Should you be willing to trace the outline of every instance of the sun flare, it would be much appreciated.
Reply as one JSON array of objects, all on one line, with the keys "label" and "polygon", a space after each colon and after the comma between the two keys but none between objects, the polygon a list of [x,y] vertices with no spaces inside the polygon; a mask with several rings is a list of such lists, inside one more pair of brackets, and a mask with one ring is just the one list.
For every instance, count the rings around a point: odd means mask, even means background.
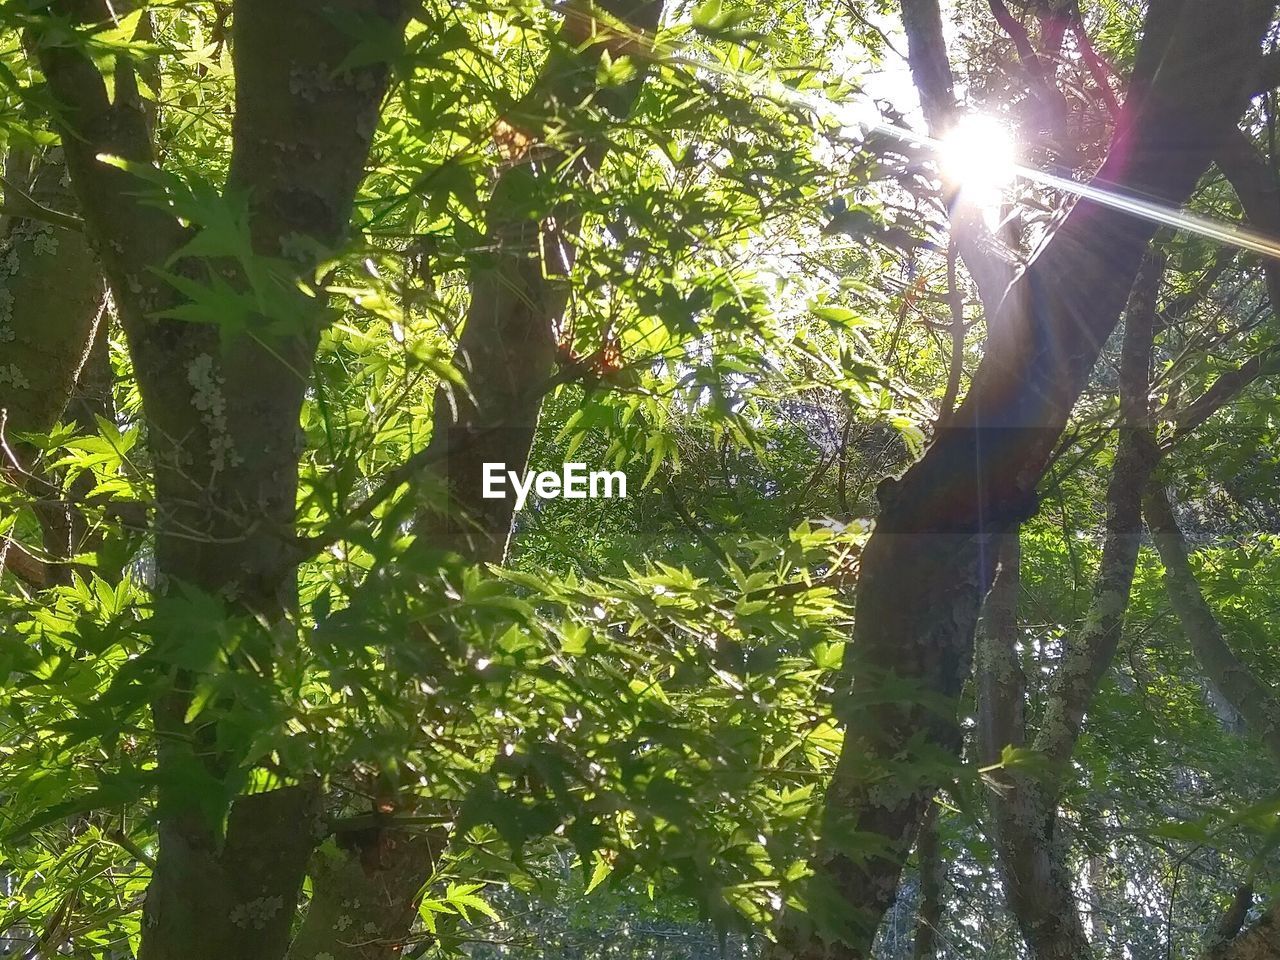
[{"label": "sun flare", "polygon": [[998,200],[1000,195],[1015,179],[1017,172],[1017,150],[1011,131],[1006,125],[991,117],[979,114],[973,114],[962,118],[942,140],[939,149],[939,159],[943,175],[948,182],[963,191],[967,197],[980,204]]}]

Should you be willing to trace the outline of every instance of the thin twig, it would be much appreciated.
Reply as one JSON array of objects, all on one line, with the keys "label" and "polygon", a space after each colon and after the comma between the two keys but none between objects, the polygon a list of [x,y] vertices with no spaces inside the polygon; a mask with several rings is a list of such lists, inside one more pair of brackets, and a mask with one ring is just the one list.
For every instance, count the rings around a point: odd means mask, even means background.
[{"label": "thin twig", "polygon": [[61,228],[75,232],[84,232],[85,226],[84,220],[77,216],[53,209],[42,204],[7,177],[0,175],[0,186],[3,186],[5,201],[0,207],[0,214],[17,218],[39,220]]}]

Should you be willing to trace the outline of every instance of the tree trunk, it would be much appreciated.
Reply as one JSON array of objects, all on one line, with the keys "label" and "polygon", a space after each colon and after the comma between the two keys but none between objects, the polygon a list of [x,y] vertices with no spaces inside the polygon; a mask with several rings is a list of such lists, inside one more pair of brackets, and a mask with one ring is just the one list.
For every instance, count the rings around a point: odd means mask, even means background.
[{"label": "tree trunk", "polygon": [[[1070,760],[1087,708],[1113,658],[1121,633],[1140,542],[1142,488],[1155,462],[1154,442],[1142,427],[1124,427],[1108,494],[1108,529],[1091,605],[1082,629],[1067,641],[1062,660],[1052,681],[1045,713],[1033,747],[1047,759],[1047,772],[1028,772],[1015,766],[992,771],[989,802],[1006,897],[1033,956],[1040,960],[1087,960],[1093,955],[1075,896],[1066,840],[1061,834],[1057,806],[1062,779],[1069,774]],[[979,645],[979,728],[981,761],[988,765],[999,764],[1004,746],[1021,746],[1024,734],[1016,730],[1011,738],[998,732],[1019,713],[1022,696],[1013,647],[1016,632],[997,639],[989,612]],[[989,606],[1005,574],[1002,570],[988,599]],[[1017,697],[1019,709],[1007,703]]]},{"label": "tree trunk", "polygon": [[392,960],[400,956],[416,915],[416,906],[422,886],[430,879],[449,836],[444,828],[416,834],[402,829],[375,828],[355,834],[339,836],[338,850],[322,849],[315,854],[310,872],[313,892],[302,926],[288,953],[289,960]]},{"label": "tree trunk", "polygon": [[945,866],[941,858],[939,838],[938,808],[936,804],[928,809],[922,821],[916,846],[920,883],[920,900],[912,952],[913,960],[934,960],[937,954],[939,928],[943,920],[942,886],[945,873]]},{"label": "tree trunk", "polygon": [[[1035,488],[1084,383],[1127,298],[1154,226],[1107,207],[1081,199],[1006,295],[991,326],[1008,331],[978,369],[967,398],[923,458],[896,483],[883,488],[881,517],[863,555],[853,639],[847,658],[848,694],[837,708],[847,734],[826,802],[823,843],[816,857],[807,903],[811,918],[787,917],[772,956],[809,959],[866,957],[883,913],[891,902],[923,806],[946,774],[932,758],[940,750],[955,757],[962,741],[952,707],[971,666],[974,627],[995,566],[993,540],[1035,510]],[[1185,200],[1242,113],[1273,3],[1218,4],[1202,0],[1166,0],[1150,7],[1127,105],[1098,183],[1177,207]],[[915,684],[928,704],[885,704],[877,694],[889,676]],[[902,604],[902,584],[913,584],[913,603]]]},{"label": "tree trunk", "polygon": [[[62,416],[88,354],[104,305],[106,290],[96,258],[85,233],[33,219],[11,219],[0,252],[0,347],[4,360],[0,365],[0,399],[6,414],[5,432],[11,443],[14,433],[48,431]],[[65,207],[70,194],[61,183],[67,169],[57,157],[39,163],[27,192],[45,203]]]},{"label": "tree trunk", "polygon": [[[565,155],[537,144],[549,119],[593,96],[618,118],[629,113],[645,71],[621,88],[596,89],[596,74],[602,47],[616,47],[619,39],[591,5],[581,2],[569,9],[560,39],[529,94],[504,122],[533,135],[531,148],[498,175],[488,206],[488,261],[472,271],[471,300],[454,359],[465,386],[442,385],[436,392],[428,454],[440,450],[446,503],[432,502],[419,511],[414,530],[431,546],[455,552],[468,562],[504,562],[514,521],[514,501],[482,498],[483,464],[494,461],[521,473],[526,467],[544,396],[555,370],[555,328],[564,310],[580,212],[572,201],[563,201],[541,216],[531,217],[538,193],[552,187],[546,178],[565,167]],[[398,944],[408,938],[419,893],[435,871],[446,843],[439,831],[425,836],[388,825],[343,845],[336,861],[321,853],[312,876],[314,894],[289,958],[304,960],[326,955],[336,960],[367,960],[398,955]],[[663,0],[609,0],[598,7],[645,35],[657,27]],[[608,144],[590,143],[569,170],[574,190],[553,186],[567,194],[590,189],[589,178],[605,156]],[[393,856],[369,856],[370,848],[396,850]],[[368,930],[370,935],[352,938],[351,929]],[[586,36],[598,36],[596,43],[581,45]]]},{"label": "tree trunk", "polygon": [[[73,198],[63,182],[67,169],[56,149],[29,170],[28,164],[13,159],[6,165],[10,186],[6,191],[6,206],[22,209],[25,200],[34,218],[6,216],[0,255],[0,436],[18,463],[0,462],[0,468],[37,496],[49,502],[62,494],[49,478],[34,474],[29,449],[15,438],[18,434],[48,432],[64,414],[95,344],[106,339],[98,334],[99,327],[105,328],[106,286],[94,252],[83,230],[35,219],[44,208],[65,212]],[[62,562],[80,551],[84,527],[73,505],[47,503],[35,509],[43,531],[39,587],[69,583],[70,568]]]},{"label": "tree trunk", "polygon": [[1018,635],[1017,602],[1020,588],[1018,535],[1012,532],[1005,537],[1000,551],[1000,565],[985,605],[978,631],[975,671],[978,689],[977,747],[980,764],[995,768],[988,773],[988,808],[1007,901],[1032,955],[1039,960],[1078,960],[1089,957],[1090,951],[1073,893],[1064,840],[1059,833],[1055,804],[1042,782],[1016,767],[998,767],[1006,747],[1025,747],[1025,681],[1016,647]]},{"label": "tree trunk", "polygon": [[1120,422],[1118,443],[1107,492],[1103,551],[1085,624],[1067,640],[1063,658],[1050,683],[1046,707],[1033,747],[1046,758],[1056,780],[1065,778],[1086,712],[1114,658],[1120,640],[1142,537],[1141,494],[1160,457],[1151,430],[1149,403],[1152,354],[1163,265],[1159,255],[1151,255],[1135,282],[1126,316],[1120,363]]},{"label": "tree trunk", "polygon": [[1268,685],[1261,680],[1235,655],[1223,634],[1221,627],[1201,591],[1190,562],[1187,545],[1172,510],[1165,489],[1154,481],[1146,489],[1143,505],[1148,527],[1165,568],[1164,579],[1169,599],[1198,662],[1215,690],[1243,717],[1250,732],[1260,740],[1280,764],[1280,702]]},{"label": "tree trunk", "polygon": [[[236,105],[227,200],[248,203],[252,251],[269,275],[248,276],[231,265],[243,250],[216,250],[202,256],[182,255],[191,235],[164,208],[139,202],[139,179],[99,158],[106,153],[149,167],[153,159],[146,111],[134,69],[123,59],[116,65],[113,97],[99,69],[83,52],[34,27],[33,38],[58,111],[72,182],[119,308],[142,396],[156,478],[156,562],[161,606],[183,602],[178,583],[225,601],[236,615],[277,625],[255,668],[269,670],[275,642],[289,642],[288,615],[296,600],[294,526],[300,444],[299,413],[325,312],[295,287],[312,282],[316,263],[343,238],[390,76],[386,64],[345,67],[360,38],[346,27],[359,19],[391,36],[408,21],[405,0],[236,0],[233,8]],[[221,750],[216,706],[197,720],[186,719],[196,676],[165,668],[166,688],[154,700],[158,755],[160,848],[144,911],[141,960],[278,960],[286,948],[308,855],[317,840],[317,788],[307,783],[228,801],[216,800],[216,788],[235,790],[246,775],[241,758]],[[249,337],[206,315],[163,276],[168,269],[193,288],[217,278],[270,299],[272,316],[234,318],[255,330]],[[77,21],[94,17],[93,4],[55,0],[50,12]],[[181,645],[185,637],[157,632],[154,646]]]},{"label": "tree trunk", "polygon": [[1280,899],[1273,902],[1261,918],[1233,939],[1212,944],[1204,955],[1204,960],[1277,960],[1280,956]]},{"label": "tree trunk", "polygon": [[[631,27],[642,38],[657,28],[664,0],[602,0],[597,7],[587,0],[579,0],[569,8],[560,37],[532,90],[504,122],[530,137],[530,144],[497,177],[487,209],[487,257],[473,268],[470,286],[471,301],[453,361],[465,385],[444,384],[436,391],[430,446],[440,450],[445,483],[444,502],[429,503],[419,514],[416,529],[436,546],[456,552],[472,562],[503,562],[513,528],[514,500],[483,498],[483,465],[496,462],[515,472],[525,471],[545,393],[551,389],[556,368],[558,324],[566,306],[582,206],[568,198],[546,208],[539,198],[591,190],[589,179],[607,154],[608,143],[589,142],[572,163],[563,150],[540,143],[549,120],[590,98],[621,120],[628,114],[644,78],[646,51],[633,39],[620,37],[597,13],[601,10]],[[596,88],[597,65],[605,49],[641,60],[636,78],[617,88]],[[555,176],[568,176],[570,185],[556,183]]]},{"label": "tree trunk", "polygon": [[[952,73],[944,35],[939,0],[902,0],[902,20],[908,43],[908,59],[913,82],[918,92],[922,111],[932,136],[944,138],[959,119]],[[981,210],[963,202],[955,185],[949,185],[944,198],[949,208],[953,241],[976,287],[989,320],[995,316],[1015,275],[1013,253],[986,227]]]},{"label": "tree trunk", "polygon": [[[1008,903],[1035,960],[1090,960],[1092,952],[1075,896],[1066,840],[1059,829],[1058,799],[1088,707],[1114,657],[1120,639],[1141,540],[1141,492],[1158,458],[1149,423],[1150,368],[1162,264],[1152,255],[1139,273],[1127,310],[1120,366],[1120,438],[1106,500],[1106,534],[1090,607],[1082,628],[1067,639],[1062,660],[1050,683],[1046,708],[1032,747],[1047,760],[1047,772],[1037,775],[1012,767],[993,771],[989,804]],[[1022,746],[1026,738],[1022,704],[1026,692],[1014,649],[1017,635],[1016,614],[1010,614],[1001,581],[1006,575],[1003,565],[987,601],[987,610],[979,641],[979,751],[983,764],[998,764],[1004,745]]]}]

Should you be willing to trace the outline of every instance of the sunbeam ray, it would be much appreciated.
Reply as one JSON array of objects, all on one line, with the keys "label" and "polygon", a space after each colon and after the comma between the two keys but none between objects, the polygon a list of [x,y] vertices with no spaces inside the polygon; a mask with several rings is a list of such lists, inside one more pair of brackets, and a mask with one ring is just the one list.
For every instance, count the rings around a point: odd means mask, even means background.
[{"label": "sunbeam ray", "polygon": [[[864,136],[872,132],[883,134],[939,154],[945,150],[945,144],[937,138],[885,122],[871,101],[840,102],[816,93],[797,90],[775,79],[759,77],[737,68],[697,56],[694,46],[659,40],[652,33],[613,23],[610,28],[649,51],[656,62],[679,65],[732,80],[747,90],[775,101],[806,108],[834,120],[844,128],[860,128]],[[1275,259],[1280,259],[1280,240],[1243,226],[1210,218],[1148,198],[1141,197],[1095,179],[1087,183],[1027,165],[1014,163],[1013,170],[1018,177],[1152,222]]]}]

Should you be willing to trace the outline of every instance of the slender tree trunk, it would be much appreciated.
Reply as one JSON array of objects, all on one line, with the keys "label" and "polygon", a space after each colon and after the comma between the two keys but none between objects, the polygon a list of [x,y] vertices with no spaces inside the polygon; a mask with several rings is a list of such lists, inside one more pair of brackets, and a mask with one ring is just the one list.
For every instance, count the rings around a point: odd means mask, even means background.
[{"label": "slender tree trunk", "polygon": [[[573,161],[562,148],[541,143],[548,121],[589,97],[620,120],[628,115],[643,80],[648,52],[634,37],[619,37],[601,11],[631,27],[636,36],[653,32],[661,17],[664,0],[577,0],[567,11],[561,35],[532,90],[505,121],[530,139],[529,145],[498,174],[487,209],[489,257],[472,271],[470,287],[471,301],[453,361],[465,385],[442,384],[435,396],[431,447],[441,450],[446,484],[443,501],[429,504],[418,515],[417,530],[436,546],[455,551],[471,561],[502,562],[513,530],[514,504],[511,498],[483,498],[483,465],[495,462],[520,473],[526,468],[544,396],[552,386],[557,357],[556,329],[566,307],[582,212],[574,196],[591,188],[590,179],[608,152],[608,143],[589,142]],[[604,49],[639,60],[637,77],[620,87],[600,89],[596,84],[597,64]],[[570,198],[546,206],[539,199],[558,195]]]},{"label": "slender tree trunk", "polygon": [[[1078,960],[1089,956],[1089,948],[1077,907],[1055,810],[1045,784],[1015,767],[990,770],[988,804],[1006,899],[1032,954],[1040,960]],[[997,767],[1006,748],[1025,748],[1025,681],[1016,647],[1019,634],[1017,602],[1020,585],[1018,534],[1010,533],[1002,544],[999,569],[986,602],[978,632],[975,670],[978,689],[977,743],[979,760],[984,766]]]},{"label": "slender tree trunk", "polygon": [[[64,561],[79,552],[85,529],[78,510],[70,503],[52,503],[62,495],[54,479],[39,474],[18,434],[47,432],[62,417],[92,356],[92,345],[101,341],[105,350],[105,282],[88,238],[74,226],[34,219],[46,210],[56,210],[73,224],[71,192],[63,182],[67,170],[56,148],[32,166],[32,158],[13,148],[6,166],[8,182],[6,205],[16,210],[31,209],[32,219],[12,214],[4,219],[5,238],[0,248],[0,389],[0,416],[8,455],[0,461],[0,468],[46,503],[35,509],[43,531],[39,587],[69,583],[71,568]],[[11,455],[17,463],[4,462]]]},{"label": "slender tree trunk", "polygon": [[[1045,784],[1014,766],[990,771],[988,803],[1006,898],[1032,954],[1040,960],[1078,960],[1089,956],[1089,948],[1077,908],[1055,809]],[[1015,609],[1019,587],[1017,534],[1008,534],[1001,552],[1000,567],[988,598],[978,632],[976,675],[979,693],[978,720],[978,753],[981,764],[993,767],[1000,763],[1006,747],[1025,747],[1024,699],[1025,684],[1016,647],[1019,630]]]},{"label": "slender tree trunk", "polygon": [[[1047,760],[1047,772],[1034,775],[1014,767],[993,771],[989,802],[1007,901],[1036,960],[1090,960],[1092,951],[1076,899],[1066,840],[1061,834],[1057,803],[1086,711],[1114,657],[1120,639],[1141,540],[1141,492],[1158,458],[1149,423],[1150,368],[1163,262],[1153,254],[1138,275],[1127,310],[1120,364],[1121,420],[1118,447],[1106,499],[1106,533],[1089,611],[1081,628],[1066,640],[1062,660],[1050,683],[1046,707],[1032,746]],[[1005,745],[1021,746],[1027,741],[1023,705],[1025,689],[1015,650],[1017,624],[1003,564],[989,596],[979,639],[979,754],[984,765],[998,764]]]},{"label": "slender tree trunk", "polygon": [[1055,779],[1065,778],[1083,724],[1084,716],[1114,658],[1121,636],[1142,536],[1141,494],[1160,457],[1151,430],[1149,403],[1152,354],[1163,264],[1159,255],[1151,255],[1136,280],[1127,312],[1120,362],[1120,421],[1117,448],[1107,491],[1103,551],[1086,620],[1079,630],[1067,640],[1063,659],[1050,684],[1046,708],[1032,746],[1047,758]]},{"label": "slender tree trunk", "polygon": [[[48,431],[64,412],[86,359],[102,312],[106,292],[102,274],[88,239],[83,232],[32,219],[9,218],[6,235],[0,247],[0,372],[0,401],[6,413],[5,434]],[[39,162],[28,186],[28,194],[65,210],[70,196],[62,181],[67,169],[57,157]]]},{"label": "slender tree trunk", "polygon": [[1190,562],[1187,545],[1174,515],[1164,488],[1156,481],[1146,487],[1143,505],[1148,527],[1165,568],[1164,578],[1170,603],[1178,617],[1191,648],[1206,676],[1215,689],[1244,719],[1249,731],[1267,747],[1276,761],[1280,763],[1280,701],[1268,685],[1261,680],[1234,653],[1201,590]]},{"label": "slender tree trunk", "polygon": [[928,809],[922,821],[916,846],[920,883],[920,900],[913,944],[913,960],[933,960],[937,955],[939,929],[943,921],[943,892],[942,887],[945,874],[945,864],[941,856],[939,837],[938,808],[936,804]]},{"label": "slender tree trunk", "polygon": [[[465,386],[442,385],[436,392],[429,452],[439,450],[444,467],[444,504],[434,500],[418,513],[415,531],[429,546],[454,551],[470,562],[504,562],[515,517],[513,500],[482,498],[483,464],[494,462],[521,473],[526,467],[544,397],[555,370],[556,328],[565,307],[581,210],[571,199],[557,204],[540,217],[529,216],[541,192],[575,193],[591,189],[589,179],[605,156],[608,144],[590,143],[575,163],[539,142],[549,121],[592,96],[618,118],[629,113],[645,71],[620,88],[596,89],[596,73],[602,49],[623,43],[638,55],[634,40],[620,40],[600,9],[644,35],[658,26],[663,0],[610,0],[597,7],[582,1],[568,8],[561,36],[532,90],[505,121],[530,137],[531,147],[498,174],[487,209],[489,260],[472,273],[470,305],[453,361]],[[344,838],[338,860],[319,859],[312,873],[313,896],[289,959],[374,960],[397,955],[411,928],[419,893],[435,871],[446,842],[441,831],[419,834],[387,826]],[[555,176],[569,177],[569,184],[555,182]]]},{"label": "slender tree trunk", "polygon": [[[944,138],[959,119],[951,67],[944,36],[939,0],[901,0],[903,30],[907,34],[909,68],[931,136]],[[945,199],[949,208],[953,242],[977,288],[989,321],[995,317],[1015,274],[1013,253],[986,227],[981,210],[961,200],[957,184],[947,185]]]},{"label": "slender tree trunk", "polygon": [[[1149,445],[1126,437],[1122,441],[1108,498],[1109,529],[1093,599],[1082,631],[1067,642],[1062,662],[1052,684],[1044,722],[1033,744],[1048,760],[1048,773],[1030,773],[1015,767],[992,771],[989,803],[1007,900],[1032,954],[1039,960],[1087,960],[1092,954],[1074,891],[1066,841],[1061,833],[1057,807],[1059,778],[1066,776],[1086,708],[1113,656],[1119,639],[1137,557],[1141,513],[1138,505],[1142,484],[1154,461]],[[1020,746],[1023,738],[992,735],[1001,725],[996,718],[1015,709],[1000,702],[1022,697],[1017,686],[986,694],[980,707],[979,730],[984,742],[980,751],[983,764],[999,764],[1003,746]],[[980,631],[980,686],[1003,688],[1016,665],[1011,636],[998,640],[991,624]],[[994,598],[1004,572],[1000,573],[988,601]]]}]

